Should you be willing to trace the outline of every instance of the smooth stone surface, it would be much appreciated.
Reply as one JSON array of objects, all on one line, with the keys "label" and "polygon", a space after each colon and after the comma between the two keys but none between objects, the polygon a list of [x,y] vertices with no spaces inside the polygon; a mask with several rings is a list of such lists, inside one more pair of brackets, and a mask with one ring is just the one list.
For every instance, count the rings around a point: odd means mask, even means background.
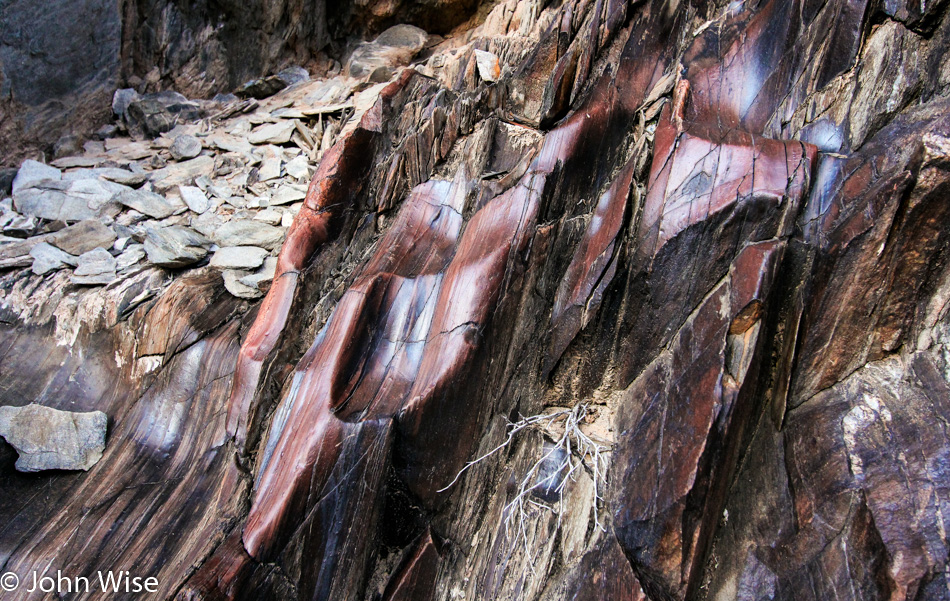
[{"label": "smooth stone surface", "polygon": [[202,152],[202,146],[201,141],[196,137],[189,135],[179,135],[174,140],[172,144],[169,148],[169,152],[174,159],[178,161],[195,158]]},{"label": "smooth stone surface", "polygon": [[211,204],[204,192],[200,188],[193,186],[179,186],[179,192],[182,199],[190,210],[198,214],[204,213],[210,208]]},{"label": "smooth stone surface", "polygon": [[106,250],[100,247],[79,255],[78,264],[70,280],[75,284],[90,285],[106,284],[116,280],[117,260]]},{"label": "smooth stone surface", "polygon": [[292,186],[285,185],[279,188],[275,194],[270,198],[270,205],[274,206],[287,204],[303,200],[306,196],[306,191],[298,189]]},{"label": "smooth stone surface", "polygon": [[45,242],[41,242],[30,250],[30,255],[33,259],[32,270],[34,274],[41,275],[60,269],[68,265],[74,266],[78,264],[78,258],[55,247]]},{"label": "smooth stone surface", "polygon": [[290,141],[292,135],[295,130],[295,126],[293,121],[283,121],[276,123],[263,125],[249,134],[246,141],[256,145],[267,144],[284,144]]},{"label": "smooth stone surface", "polygon": [[501,75],[501,70],[497,56],[489,52],[475,49],[474,53],[476,60],[476,65],[480,76],[484,81],[491,82],[497,82]]},{"label": "smooth stone surface", "polygon": [[213,239],[220,247],[237,246],[255,246],[272,250],[278,246],[283,239],[283,232],[280,228],[274,227],[258,221],[240,219],[224,223],[214,234]]},{"label": "smooth stone surface", "polygon": [[234,247],[223,247],[216,251],[212,257],[210,263],[211,266],[223,269],[243,269],[248,270],[260,267],[269,253],[267,250],[253,246],[236,246]]},{"label": "smooth stone surface", "polygon": [[116,267],[117,271],[122,271],[134,265],[146,257],[146,255],[143,244],[133,244],[125,248],[121,254],[116,257]]},{"label": "smooth stone surface", "polygon": [[49,243],[72,255],[80,255],[98,247],[108,248],[118,239],[114,229],[103,224],[98,220],[93,219],[81,221],[57,232],[48,238]]},{"label": "smooth stone surface", "polygon": [[163,219],[170,216],[175,212],[176,208],[162,196],[155,193],[142,190],[131,190],[117,196],[116,200],[122,204],[143,214],[156,219]]},{"label": "smooth stone surface", "polygon": [[149,262],[159,266],[172,268],[183,267],[197,262],[204,258],[208,253],[211,241],[193,230],[183,226],[170,226],[158,228],[151,228],[147,230],[144,247]]},{"label": "smooth stone surface", "polygon": [[113,200],[118,192],[130,190],[126,187],[111,182],[94,179],[83,179],[74,181],[45,180],[13,193],[14,204],[20,213],[52,221],[61,221],[68,222],[105,217],[114,217],[122,208]]},{"label": "smooth stone surface", "polygon": [[24,407],[0,406],[0,435],[20,454],[15,466],[20,472],[36,472],[46,470],[87,470],[98,462],[104,450],[108,423],[107,415],[101,411],[87,412],[77,412],[63,411],[35,404],[30,404]]},{"label": "smooth stone surface", "polygon": [[240,281],[251,273],[244,270],[229,270],[222,271],[222,275],[227,291],[238,298],[251,299],[258,298],[264,294],[257,288],[245,284]]},{"label": "smooth stone surface", "polygon": [[42,181],[51,179],[56,180],[61,179],[62,172],[56,168],[37,161],[28,159],[23,162],[12,183],[12,192],[15,193],[21,189],[25,188]]}]

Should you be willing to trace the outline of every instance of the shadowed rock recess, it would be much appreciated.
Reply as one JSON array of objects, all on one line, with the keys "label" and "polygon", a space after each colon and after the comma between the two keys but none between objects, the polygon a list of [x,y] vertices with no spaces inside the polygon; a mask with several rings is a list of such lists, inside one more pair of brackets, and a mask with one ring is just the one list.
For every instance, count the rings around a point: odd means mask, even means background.
[{"label": "shadowed rock recess", "polygon": [[[191,600],[273,599],[381,601],[474,600],[950,600],[950,3],[891,0],[503,0],[333,3],[300,13],[301,2],[281,2],[264,21],[232,2],[221,3],[225,26],[180,43],[181,52],[213,47],[238,61],[231,44],[248,27],[246,54],[276,72],[281,44],[316,53],[346,26],[354,36],[324,72],[286,71],[213,103],[120,90],[116,113],[136,140],[116,136],[59,154],[51,166],[27,160],[3,190],[0,211],[0,408],[31,405],[108,416],[104,451],[86,471],[17,472],[17,449],[0,440],[0,572],[89,578],[93,586],[66,599],[112,599],[95,584],[97,571],[122,570],[159,581],[149,598]],[[163,66],[162,82],[195,81],[196,59]],[[155,136],[132,123],[167,111],[168,99],[180,107]],[[155,42],[125,31],[141,62]],[[2,599],[58,599],[22,587]],[[240,70],[219,60],[222,81]],[[165,16],[183,32],[199,25]]]}]

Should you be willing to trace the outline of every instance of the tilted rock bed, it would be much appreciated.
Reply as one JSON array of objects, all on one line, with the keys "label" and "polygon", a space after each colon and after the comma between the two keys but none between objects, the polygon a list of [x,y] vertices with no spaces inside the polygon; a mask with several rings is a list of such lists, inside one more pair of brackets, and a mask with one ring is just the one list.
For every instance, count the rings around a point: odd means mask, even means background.
[{"label": "tilted rock bed", "polygon": [[[950,203],[950,13],[944,4],[852,0],[731,2],[506,1],[484,5],[470,23],[405,59],[416,37],[402,34],[354,45],[340,75],[316,83],[267,78],[214,108],[170,94],[117,102],[126,129],[168,129],[155,140],[108,140],[52,167],[29,164],[13,195],[49,216],[15,215],[0,283],[0,400],[6,405],[38,404],[110,416],[109,445],[89,473],[27,477],[1,470],[9,571],[42,564],[78,574],[124,568],[160,579],[159,598],[455,600],[946,599],[947,575],[950,323]],[[86,240],[64,256],[62,225],[79,228]],[[107,167],[123,171],[74,180],[68,174]],[[76,223],[61,222],[63,206],[83,213]]]}]

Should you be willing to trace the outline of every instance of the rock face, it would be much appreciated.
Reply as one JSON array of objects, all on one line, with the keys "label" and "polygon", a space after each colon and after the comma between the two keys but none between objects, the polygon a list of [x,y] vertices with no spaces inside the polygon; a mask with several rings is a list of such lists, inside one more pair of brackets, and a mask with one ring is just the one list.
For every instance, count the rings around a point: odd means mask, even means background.
[{"label": "rock face", "polygon": [[348,73],[355,77],[368,77],[373,81],[388,81],[392,76],[394,68],[408,64],[414,56],[424,48],[428,37],[425,31],[410,25],[398,25],[388,29],[382,33],[372,42],[362,44],[354,50],[348,62],[347,69]]},{"label": "rock face", "polygon": [[88,470],[99,461],[104,451],[108,419],[106,414],[99,411],[84,413],[62,411],[35,404],[20,407],[0,406],[0,434],[19,454],[15,469],[24,472],[36,472],[46,470]]},{"label": "rock face", "polygon": [[0,44],[0,133],[0,146],[8,150],[0,161],[5,165],[19,164],[31,142],[42,141],[51,146],[65,131],[92,131],[108,119],[107,99],[111,97],[119,78],[121,61],[122,19],[119,5],[107,0],[56,1],[40,4],[25,0],[13,0],[0,7],[0,31],[6,32]]},{"label": "rock face", "polygon": [[[5,569],[23,577],[40,564],[78,576],[118,568],[159,579],[161,599],[556,600],[948,600],[950,417],[950,6],[860,0],[465,2],[355,2],[318,18],[372,32],[353,42],[342,73],[265,92],[266,77],[199,124],[179,123],[150,142],[114,138],[54,164],[25,163],[1,214],[7,238],[0,245],[0,408],[31,400],[53,407],[103,411],[113,423],[109,447],[89,473],[29,480],[15,474],[12,451],[0,446],[0,539]],[[207,19],[199,6],[141,17],[192,31]],[[201,155],[177,162],[170,149],[181,136],[201,136]],[[277,2],[268,17],[277,37],[293,4]],[[104,242],[73,260],[62,244]],[[253,1],[232,22],[261,17]]]}]

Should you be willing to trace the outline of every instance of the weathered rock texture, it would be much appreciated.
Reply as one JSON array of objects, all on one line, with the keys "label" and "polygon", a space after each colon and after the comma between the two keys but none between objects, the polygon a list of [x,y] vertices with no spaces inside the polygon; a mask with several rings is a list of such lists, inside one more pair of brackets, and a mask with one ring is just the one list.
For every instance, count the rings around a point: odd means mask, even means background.
[{"label": "weathered rock texture", "polygon": [[24,0],[12,0],[0,6],[0,144],[4,151],[0,165],[15,165],[40,142],[50,146],[63,135],[75,131],[92,131],[109,118],[109,99],[119,80],[122,33],[120,3],[108,0],[57,0],[41,3]]},{"label": "weathered rock texture", "polygon": [[[104,288],[67,287],[66,267],[35,275],[32,247],[56,243],[53,232],[1,243],[0,403],[104,411],[111,421],[110,445],[90,472],[27,479],[12,471],[12,451],[0,450],[0,569],[24,575],[37,568],[83,576],[111,568],[159,578],[162,599],[553,600],[950,599],[948,549],[950,466],[950,239],[950,12],[944,3],[786,0],[504,1],[476,6],[463,2],[356,2],[327,17],[373,29],[403,20],[441,32],[419,54],[279,92],[265,115],[252,100],[234,101],[214,117],[203,144],[220,150],[166,166],[160,140],[134,156],[149,160],[150,191],[95,196],[66,217],[54,198],[70,197],[75,180],[31,163],[12,200],[36,221],[115,220],[116,243],[139,234],[152,265],[127,269],[119,256]],[[218,200],[199,211],[174,195],[190,185]],[[306,193],[292,186],[310,159],[316,169]],[[158,207],[146,236],[125,226]],[[303,201],[285,235],[281,205]],[[230,173],[227,185],[259,196],[220,193],[217,176]],[[229,248],[204,265],[211,242]],[[296,165],[279,158],[293,146]]]},{"label": "weathered rock texture", "polygon": [[0,436],[16,449],[19,455],[16,465],[17,471],[34,472],[46,470],[89,470],[101,457],[104,449],[108,419],[105,413],[99,411],[80,413],[68,412],[32,404],[23,407],[0,406]]}]

